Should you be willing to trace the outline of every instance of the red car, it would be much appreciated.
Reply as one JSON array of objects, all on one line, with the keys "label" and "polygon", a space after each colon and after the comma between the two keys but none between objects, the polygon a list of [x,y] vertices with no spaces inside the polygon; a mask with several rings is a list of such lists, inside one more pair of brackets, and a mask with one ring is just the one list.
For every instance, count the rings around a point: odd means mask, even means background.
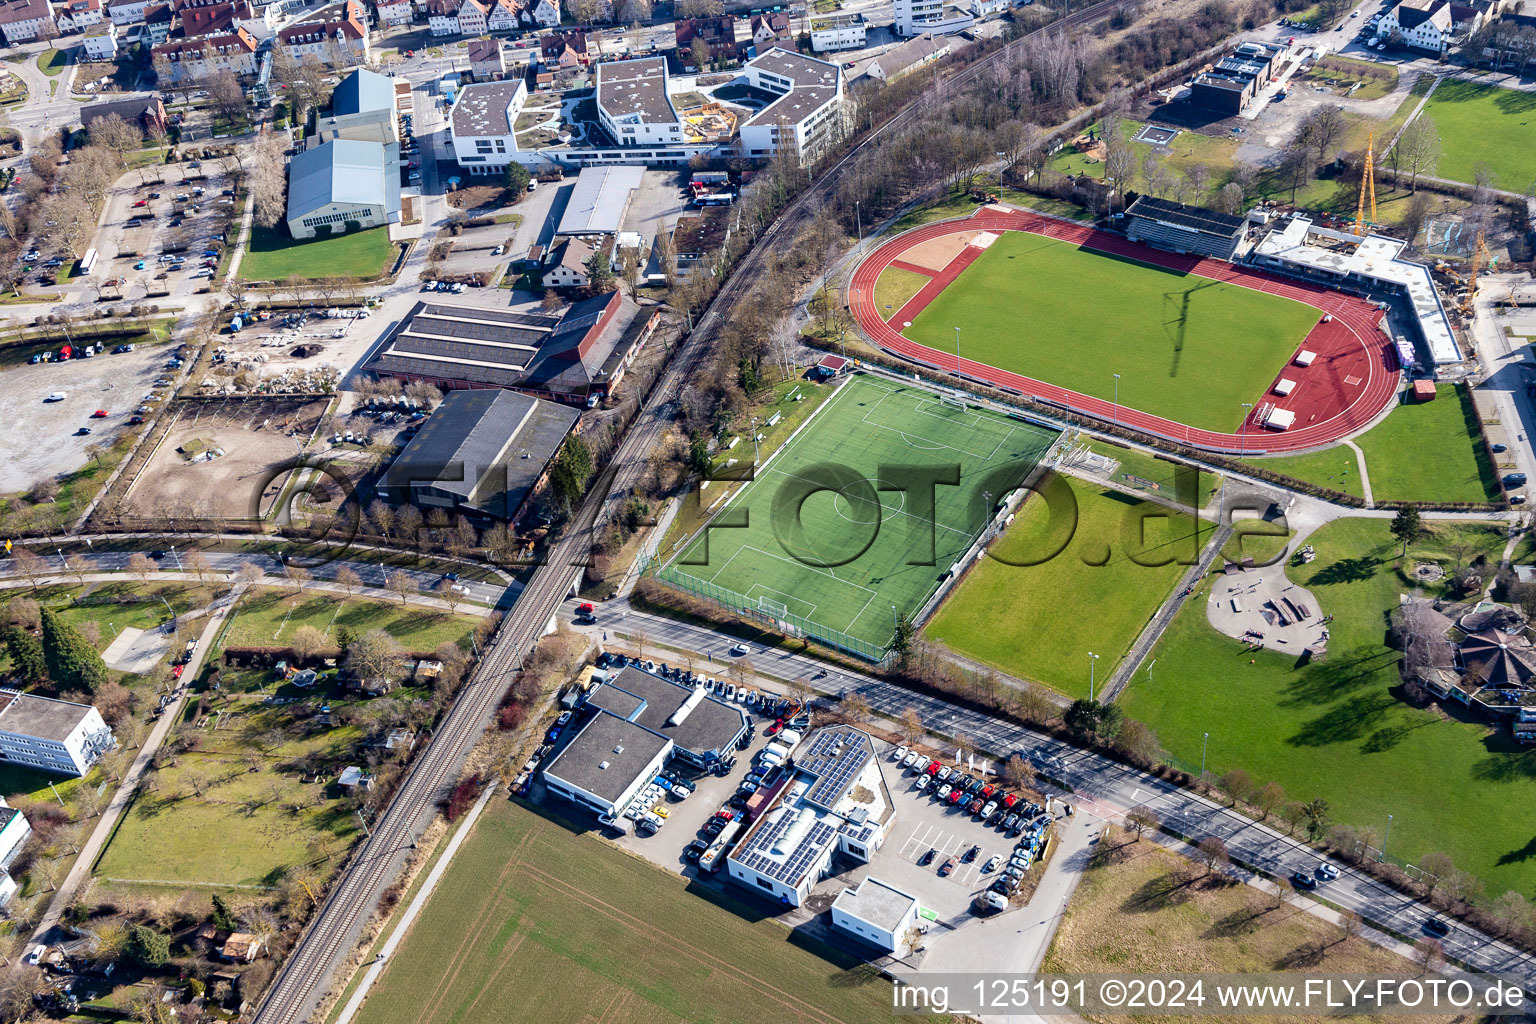
[{"label": "red car", "polygon": [[785,720],[781,718],[774,721],[765,731],[766,737],[772,737],[778,734],[785,726]]},{"label": "red car", "polygon": [[957,788],[952,791],[947,799],[947,802],[952,805],[956,805],[964,795],[964,790]]},{"label": "red car", "polygon": [[107,418],[109,414],[106,410],[99,409],[92,413],[91,418]]},{"label": "red car", "polygon": [[1010,809],[1018,802],[1019,798],[1016,794],[1008,793],[1002,797],[1002,804],[1005,809]]},{"label": "red car", "polygon": [[178,679],[179,680],[183,673],[185,667],[185,663],[178,663],[173,666],[172,672],[173,678]]},{"label": "red car", "polygon": [[977,793],[977,797],[984,802],[990,800],[996,791],[996,787],[990,784],[985,786]]},{"label": "red car", "polygon": [[942,764],[938,761],[931,761],[925,770],[928,775],[935,776],[942,766]]},{"label": "red car", "polygon": [[147,206],[147,200],[141,199],[133,203],[133,208],[142,208]]},{"label": "red car", "polygon": [[145,421],[143,415],[133,415],[128,421],[129,425],[141,424]]},{"label": "red car", "polygon": [[951,856],[938,870],[939,877],[946,877],[957,867],[957,859]]},{"label": "red car", "polygon": [[729,822],[734,820],[735,816],[734,812],[727,810],[719,810],[713,817],[724,822]]}]

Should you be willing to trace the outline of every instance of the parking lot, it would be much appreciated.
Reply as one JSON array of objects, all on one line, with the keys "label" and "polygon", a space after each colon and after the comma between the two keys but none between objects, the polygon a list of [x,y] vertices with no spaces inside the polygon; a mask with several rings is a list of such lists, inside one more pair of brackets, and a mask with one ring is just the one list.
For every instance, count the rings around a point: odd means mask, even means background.
[{"label": "parking lot", "polygon": [[[234,210],[233,181],[219,160],[147,168],[141,183],[126,177],[112,193],[95,244],[100,258],[91,278],[111,295],[127,300],[143,299],[151,293],[167,292],[170,299],[183,299],[208,286],[224,246],[222,238]],[[106,283],[121,280],[121,285],[111,286]]]},{"label": "parking lot", "polygon": [[[166,372],[162,366],[169,349],[163,345],[137,344],[134,353],[111,354],[111,345],[94,358],[15,366],[5,370],[5,387],[0,390],[0,414],[7,426],[0,443],[0,492],[23,490],[39,480],[79,470],[88,461],[87,446],[109,443],[149,392],[153,381]],[[63,392],[68,397],[54,402],[44,401],[53,392]],[[106,418],[91,418],[98,408],[108,413]],[[80,428],[90,428],[90,435],[78,434]]]}]

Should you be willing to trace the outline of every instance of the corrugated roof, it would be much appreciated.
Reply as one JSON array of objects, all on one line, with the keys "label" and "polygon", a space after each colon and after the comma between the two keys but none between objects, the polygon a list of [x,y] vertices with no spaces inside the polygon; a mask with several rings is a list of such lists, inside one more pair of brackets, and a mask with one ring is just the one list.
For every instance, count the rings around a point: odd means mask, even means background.
[{"label": "corrugated roof", "polygon": [[291,160],[287,217],[291,220],[298,219],[330,203],[388,206],[389,197],[385,179],[385,148],[381,143],[352,140],[334,140],[299,154]]},{"label": "corrugated roof", "polygon": [[1245,222],[1244,218],[1225,214],[1205,208],[1144,195],[1137,198],[1127,211],[1128,216],[1137,216],[1194,230],[1203,233],[1229,238],[1242,228]]},{"label": "corrugated roof", "polygon": [[631,192],[639,188],[643,180],[644,168],[635,166],[584,168],[580,173],[556,232],[565,235],[601,234],[618,233]]}]

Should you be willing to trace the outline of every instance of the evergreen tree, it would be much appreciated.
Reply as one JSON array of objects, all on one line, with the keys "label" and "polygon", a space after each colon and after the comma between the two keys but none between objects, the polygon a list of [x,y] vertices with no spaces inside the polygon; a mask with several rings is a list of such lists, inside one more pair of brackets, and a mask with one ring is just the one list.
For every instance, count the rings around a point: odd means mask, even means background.
[{"label": "evergreen tree", "polygon": [[517,202],[526,192],[530,177],[529,173],[526,167],[515,161],[513,161],[507,165],[504,175],[504,184],[507,190],[512,193],[512,201]]},{"label": "evergreen tree", "polygon": [[562,444],[549,479],[556,495],[565,508],[575,508],[583,493],[594,468],[590,450],[580,437],[571,436]]},{"label": "evergreen tree", "polygon": [[613,291],[617,286],[609,256],[599,248],[593,252],[584,265],[589,281],[588,288],[591,294],[598,295]]},{"label": "evergreen tree", "polygon": [[1416,507],[1401,507],[1390,524],[1390,531],[1395,538],[1402,542],[1402,556],[1405,557],[1407,547],[1418,539],[1422,531],[1420,515]]},{"label": "evergreen tree", "polygon": [[227,904],[219,893],[215,892],[212,897],[212,923],[219,929],[225,931],[236,931],[237,927],[234,917]]},{"label": "evergreen tree", "polygon": [[14,625],[6,632],[5,643],[14,670],[25,682],[36,682],[47,678],[47,666],[41,641],[30,631]]},{"label": "evergreen tree", "polygon": [[338,626],[336,634],[336,642],[343,659],[357,639],[355,631],[345,626]]},{"label": "evergreen tree", "polygon": [[60,689],[83,689],[93,693],[108,681],[107,669],[99,653],[74,627],[61,620],[49,608],[41,611],[42,645],[48,675]]},{"label": "evergreen tree", "polygon": [[170,960],[170,938],[164,934],[143,925],[132,925],[124,949],[126,955],[146,967],[160,967]]}]

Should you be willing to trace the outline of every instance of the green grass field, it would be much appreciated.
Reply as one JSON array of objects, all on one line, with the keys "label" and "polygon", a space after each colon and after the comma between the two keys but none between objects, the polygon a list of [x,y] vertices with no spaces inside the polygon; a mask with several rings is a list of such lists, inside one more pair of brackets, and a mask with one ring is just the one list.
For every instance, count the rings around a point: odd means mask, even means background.
[{"label": "green grass field", "polygon": [[38,54],[36,61],[38,67],[46,76],[53,77],[59,75],[68,63],[68,52],[54,48],[50,48]]},{"label": "green grass field", "polygon": [[249,248],[241,263],[239,277],[244,280],[282,282],[295,275],[304,279],[335,277],[351,277],[371,280],[383,275],[394,252],[386,228],[376,228],[339,236],[306,241],[294,241],[285,231],[253,225]]},{"label": "green grass field", "polygon": [[1436,176],[1473,183],[1478,165],[1485,162],[1492,167],[1497,187],[1522,193],[1536,183],[1536,163],[1531,158],[1536,149],[1536,94],[1457,80],[1442,80],[1423,111],[1434,120],[1441,138],[1442,155],[1435,172]]},{"label": "green grass field", "polygon": [[[1318,556],[1310,565],[1286,568],[1289,579],[1312,590],[1321,612],[1334,615],[1328,657],[1301,667],[1295,655],[1272,650],[1249,655],[1237,641],[1217,633],[1206,621],[1206,591],[1186,605],[1154,652],[1155,670],[1141,670],[1120,700],[1127,714],[1146,723],[1184,767],[1198,770],[1204,733],[1209,732],[1208,766],[1216,775],[1241,767],[1259,782],[1276,781],[1293,800],[1327,799],[1335,821],[1382,832],[1392,813],[1391,852],[1412,861],[1436,850],[1450,853],[1459,867],[1479,874],[1493,897],[1510,888],[1529,893],[1536,884],[1536,846],[1526,817],[1508,811],[1536,801],[1536,748],[1515,745],[1505,728],[1459,719],[1438,709],[1416,710],[1397,699],[1399,653],[1385,645],[1388,616],[1402,594],[1415,590],[1397,568],[1398,545],[1389,534],[1389,520],[1354,518],[1333,522],[1308,537]],[[1458,561],[1450,546],[1462,542],[1496,560],[1506,540],[1502,526],[1440,523],[1408,553],[1410,562],[1431,557],[1452,570]]]},{"label": "green grass field", "polygon": [[[1202,470],[1196,475],[1192,467],[1184,467],[1146,452],[1099,440],[1092,440],[1081,443],[1092,452],[1119,462],[1113,477],[1116,486],[1128,491],[1149,491],[1198,509],[1203,508],[1210,500],[1221,479],[1219,475]],[[1180,487],[1188,487],[1191,480],[1195,480],[1197,489],[1194,495],[1180,491]]]},{"label": "green grass field", "polygon": [[1356,440],[1364,454],[1375,501],[1414,500],[1461,502],[1499,501],[1503,497],[1490,454],[1482,443],[1475,406],[1467,388],[1453,384],[1439,384],[1435,401],[1424,403],[1409,401],[1399,405],[1377,426]]},{"label": "green grass field", "polygon": [[876,282],[874,299],[877,311],[882,318],[888,320],[908,301],[919,292],[931,279],[920,274],[897,267],[887,267],[880,274]]},{"label": "green grass field", "polygon": [[333,643],[336,629],[346,626],[355,636],[380,627],[395,637],[407,650],[428,652],[445,642],[455,642],[468,651],[470,635],[479,617],[416,606],[360,599],[341,600],[334,594],[304,593],[292,597],[279,588],[267,588],[244,599],[224,638],[227,646],[283,646],[301,626],[310,625],[321,631]]},{"label": "green grass field", "polygon": [[1119,401],[1125,406],[1200,428],[1235,432],[1245,413],[1241,403],[1256,401],[1319,317],[1314,308],[1298,302],[1109,256],[1031,233],[1011,231],[1003,234],[920,314],[904,335],[943,352],[953,352],[959,327],[961,356],[1110,401],[1114,396],[1114,373],[1120,373]]},{"label": "green grass field", "polygon": [[[948,598],[926,629],[927,634],[959,653],[1024,678],[1037,681],[1070,697],[1089,696],[1089,651],[1099,655],[1094,672],[1099,685],[1106,681],[1137,636],[1199,551],[1193,516],[1168,514],[1164,506],[1068,478],[1075,497],[1077,523],[1053,516],[1045,501],[1029,500],[1009,529]],[[1203,523],[1199,533],[1206,536],[1212,527]],[[1058,555],[1046,557],[1064,543]]]},{"label": "green grass field", "polygon": [[[991,505],[1022,480],[1058,435],[994,413],[943,405],[936,393],[857,375],[844,384],[770,462],[660,574],[662,581],[751,610],[764,598],[819,626],[821,637],[876,657],[890,642],[895,614],[914,614],[952,563],[965,551],[984,523]],[[958,485],[876,490],[882,466],[889,467],[894,481],[905,471],[957,473]],[[922,509],[918,493],[932,494],[932,509]]]},{"label": "green grass field", "polygon": [[623,1021],[633,1024],[756,1024],[769,1021],[813,1021],[823,1024],[872,1024],[890,1019],[890,984],[850,957],[767,917],[763,911],[668,872],[496,795],[356,1017],[357,1024],[543,1024],[548,1021]]},{"label": "green grass field", "polygon": [[[1363,451],[1375,501],[1494,502],[1502,499],[1496,468],[1482,442],[1475,405],[1465,387],[1441,383],[1436,401],[1425,403],[1406,401],[1398,405],[1383,421],[1355,441]],[[1251,464],[1363,498],[1357,458],[1350,448],[1340,445],[1304,455],[1249,460]]]}]

